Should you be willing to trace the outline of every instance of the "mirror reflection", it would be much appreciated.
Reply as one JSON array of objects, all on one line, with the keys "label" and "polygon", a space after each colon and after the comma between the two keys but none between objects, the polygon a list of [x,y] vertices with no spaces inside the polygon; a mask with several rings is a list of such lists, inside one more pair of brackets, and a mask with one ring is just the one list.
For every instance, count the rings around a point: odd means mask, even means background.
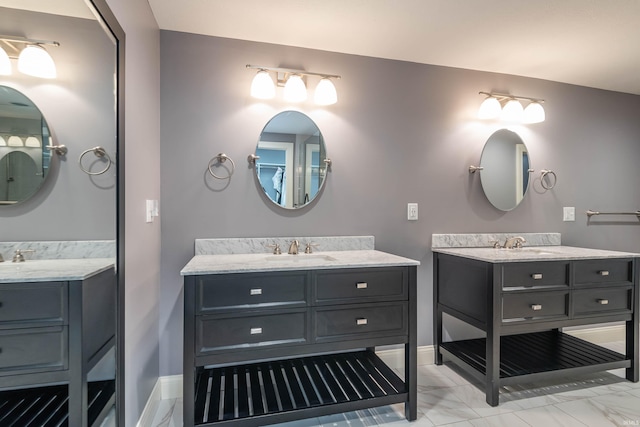
[{"label": "mirror reflection", "polygon": [[482,187],[486,196],[493,206],[503,211],[509,211],[517,207],[524,197],[529,187],[530,160],[527,148],[523,141],[518,134],[507,129],[500,129],[492,134],[488,139],[483,149],[480,164],[482,168],[480,172]]},{"label": "mirror reflection", "polygon": [[310,203],[319,193],[325,181],[327,169],[326,150],[322,134],[317,126],[309,117],[302,113],[294,111],[286,111],[278,114],[269,121],[262,131],[257,145],[255,154],[260,158],[255,161],[256,174],[262,190],[273,203],[284,208],[295,209],[303,207]]},{"label": "mirror reflection", "polygon": [[34,195],[44,182],[48,173],[51,154],[45,147],[49,142],[49,129],[46,121],[37,106],[21,92],[6,86],[0,86],[0,205],[15,204],[25,200]]}]

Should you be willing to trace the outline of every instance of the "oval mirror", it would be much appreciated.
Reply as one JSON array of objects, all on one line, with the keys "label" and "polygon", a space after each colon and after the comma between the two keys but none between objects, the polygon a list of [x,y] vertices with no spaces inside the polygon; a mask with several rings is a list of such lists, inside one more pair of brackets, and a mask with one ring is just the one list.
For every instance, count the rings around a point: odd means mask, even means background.
[{"label": "oval mirror", "polygon": [[7,86],[0,86],[0,205],[6,205],[19,203],[33,196],[43,184],[48,174],[51,154],[45,146],[49,144],[50,132],[47,123],[37,106],[28,98],[20,92]]},{"label": "oval mirror", "polygon": [[317,196],[325,181],[327,168],[326,157],[326,150],[322,134],[317,126],[309,117],[302,113],[294,111],[284,111],[273,117],[262,130],[256,149],[255,154],[258,158],[255,163],[255,171],[262,190],[272,202],[279,206],[290,209],[300,208],[308,204]]},{"label": "oval mirror", "polygon": [[507,129],[500,129],[492,134],[486,142],[482,152],[480,164],[482,168],[480,174],[482,187],[486,196],[493,206],[503,211],[509,211],[515,208],[523,199],[529,186],[529,177],[530,161],[527,148],[518,134]]}]

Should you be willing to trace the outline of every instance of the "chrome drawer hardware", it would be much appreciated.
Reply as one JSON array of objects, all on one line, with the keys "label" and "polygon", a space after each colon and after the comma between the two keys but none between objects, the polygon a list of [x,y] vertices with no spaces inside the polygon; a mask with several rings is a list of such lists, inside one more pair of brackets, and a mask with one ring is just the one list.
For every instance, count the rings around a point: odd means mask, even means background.
[{"label": "chrome drawer hardware", "polygon": [[250,334],[253,335],[262,334],[262,328],[258,327],[259,328],[251,328],[250,330]]},{"label": "chrome drawer hardware", "polygon": [[367,289],[368,285],[368,283],[364,282],[360,282],[356,284],[356,288],[359,289]]},{"label": "chrome drawer hardware", "polygon": [[609,303],[608,299],[598,299],[597,302],[598,304],[603,305],[608,305]]},{"label": "chrome drawer hardware", "polygon": [[359,325],[367,325],[368,321],[366,318],[360,318],[356,320],[356,324]]},{"label": "chrome drawer hardware", "polygon": [[531,309],[535,311],[539,311],[542,310],[542,305],[540,304],[533,304],[532,306],[531,304]]},{"label": "chrome drawer hardware", "polygon": [[262,289],[260,288],[256,288],[254,289],[250,289],[250,295],[262,295]]},{"label": "chrome drawer hardware", "polygon": [[605,270],[602,270],[598,272],[599,275],[604,276],[609,276],[609,271]]},{"label": "chrome drawer hardware", "polygon": [[541,280],[543,278],[543,274],[541,273],[535,273],[530,276],[535,280]]}]

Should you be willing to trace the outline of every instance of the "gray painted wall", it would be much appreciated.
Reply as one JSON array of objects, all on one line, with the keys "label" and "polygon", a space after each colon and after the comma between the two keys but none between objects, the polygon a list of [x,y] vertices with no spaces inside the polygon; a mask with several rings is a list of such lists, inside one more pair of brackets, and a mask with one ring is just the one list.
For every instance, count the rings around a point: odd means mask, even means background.
[{"label": "gray painted wall", "polygon": [[[54,143],[67,145],[69,152],[62,160],[54,155],[50,172],[43,186],[36,196],[18,205],[0,207],[0,240],[9,241],[50,240],[111,240],[115,238],[115,166],[103,175],[90,177],[81,171],[77,163],[78,157],[84,150],[100,145],[114,158],[116,149],[113,80],[115,65],[114,46],[97,21],[4,8],[0,7],[0,27],[2,34],[58,41],[62,46],[47,48],[56,62],[58,78],[49,81],[24,75],[15,70],[11,76],[0,76],[0,85],[8,86],[20,91],[33,101],[43,114],[54,137]],[[95,156],[85,158],[86,166],[95,160]],[[101,162],[94,167],[103,167]]]},{"label": "gray painted wall", "polygon": [[[160,334],[161,376],[182,372],[182,282],[179,272],[193,254],[194,238],[308,235],[375,235],[376,248],[422,261],[418,271],[419,345],[432,343],[432,257],[430,241],[431,233],[561,231],[565,245],[640,251],[640,228],[636,219],[589,226],[583,213],[588,208],[604,210],[634,210],[640,208],[640,168],[636,167],[640,157],[640,97],[527,78],[188,34],[161,31],[161,119],[162,257],[160,303]],[[253,151],[264,124],[275,114],[291,107],[307,113],[321,128],[333,166],[322,194],[309,207],[293,212],[276,209],[259,193],[254,176],[245,159]],[[499,127],[494,123],[482,123],[474,118],[482,99],[480,92],[493,90],[546,99],[547,120],[540,124],[513,127],[528,145],[533,169],[553,169],[559,176],[555,190],[542,191],[538,172],[523,203],[507,214],[492,207],[482,193],[478,176],[467,172],[469,164],[478,164],[484,141]],[[246,64],[288,67],[339,74],[343,77],[337,82],[338,104],[320,109],[308,103],[292,107],[279,100],[262,102],[249,97],[249,88],[255,72],[245,69]],[[230,182],[216,181],[206,175],[207,160],[222,151],[236,161],[237,169]],[[409,222],[406,218],[406,202],[419,202],[419,221]],[[576,206],[577,222],[562,223],[562,206]]]},{"label": "gray painted wall", "polygon": [[135,426],[157,380],[159,369],[158,339],[160,262],[160,218],[149,224],[145,223],[145,199],[159,199],[160,193],[160,116],[159,31],[147,0],[106,0],[126,34],[125,83],[125,138],[126,142],[125,153],[126,162],[125,169],[125,263],[125,413],[126,427]]}]

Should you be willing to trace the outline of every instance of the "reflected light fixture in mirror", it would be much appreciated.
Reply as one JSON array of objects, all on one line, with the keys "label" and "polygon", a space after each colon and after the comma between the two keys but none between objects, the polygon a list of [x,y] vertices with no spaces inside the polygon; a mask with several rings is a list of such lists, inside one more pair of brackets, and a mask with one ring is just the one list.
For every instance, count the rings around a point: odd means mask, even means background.
[{"label": "reflected light fixture in mirror", "polygon": [[[13,58],[18,58],[18,69],[21,73],[35,77],[51,79],[56,78],[57,74],[55,63],[49,53],[43,46],[61,46],[57,41],[33,40],[19,37],[9,36],[0,36],[0,75],[11,75],[11,62],[5,60],[1,52],[5,53],[8,59]],[[17,45],[25,45],[21,50]],[[5,50],[6,47],[10,49],[8,54]]]},{"label": "reflected light fixture in mirror", "polygon": [[1,136],[0,137],[0,147],[7,146],[7,143],[5,139]]},{"label": "reflected light fixture in mirror", "polygon": [[[545,100],[533,98],[506,94],[483,92],[482,90],[479,94],[488,96],[479,107],[478,114],[478,118],[484,120],[498,119],[501,121],[513,123],[525,123],[530,124],[543,122],[545,119],[545,113],[542,104]],[[529,104],[523,109],[521,101],[525,101]]]},{"label": "reflected light fixture in mirror", "polygon": [[12,72],[10,59],[8,55],[5,50],[1,47],[0,48],[0,75],[11,75]]},{"label": "reflected light fixture in mirror", "polygon": [[7,145],[10,147],[22,147],[25,145],[24,144],[21,138],[17,136],[13,135],[15,136],[10,136],[7,142]]},{"label": "reflected light fixture in mirror", "polygon": [[252,81],[251,88],[251,95],[256,98],[261,99],[270,99],[275,98],[275,87],[274,82],[269,73],[273,71],[276,75],[276,84],[280,87],[284,87],[284,99],[288,102],[301,102],[307,99],[306,79],[311,76],[319,76],[320,80],[315,90],[314,97],[314,102],[318,105],[331,105],[337,103],[337,94],[335,86],[332,80],[341,78],[341,76],[324,73],[318,73],[295,69],[268,67],[258,66],[247,64],[246,68],[259,70]]}]

